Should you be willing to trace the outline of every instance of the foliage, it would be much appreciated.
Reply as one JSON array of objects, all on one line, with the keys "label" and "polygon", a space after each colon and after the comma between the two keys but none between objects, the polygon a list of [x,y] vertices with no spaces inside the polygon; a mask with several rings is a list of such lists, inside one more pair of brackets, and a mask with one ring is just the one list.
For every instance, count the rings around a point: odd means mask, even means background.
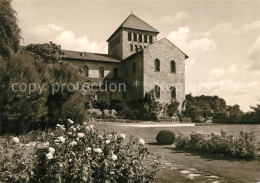
[{"label": "foliage", "polygon": [[128,105],[129,109],[126,109],[125,112],[131,112],[133,113],[138,112],[136,118],[136,119],[143,120],[150,120],[157,121],[158,119],[159,114],[162,109],[162,105],[157,101],[156,100],[154,94],[154,90],[151,91],[146,93],[145,96],[137,101],[132,101],[128,103]]},{"label": "foliage", "polygon": [[186,117],[191,117],[193,122],[194,120],[195,122],[196,117],[200,116],[205,117],[209,116],[213,116],[214,113],[225,113],[226,111],[227,106],[225,100],[216,96],[204,96],[206,95],[197,96],[193,97],[191,94],[187,94],[189,95],[186,95],[186,110],[183,112]]},{"label": "foliage", "polygon": [[166,112],[169,117],[171,117],[178,113],[178,109],[179,103],[176,101],[171,101],[171,103],[166,105],[168,106],[167,107]]},{"label": "foliage", "polygon": [[[33,82],[37,86],[44,86],[40,76],[37,71],[37,68],[34,64],[34,58],[28,54],[24,53],[20,53],[16,55],[18,56],[13,56],[7,59],[0,59],[1,65],[1,73],[0,77],[1,81],[0,88],[0,114],[1,112],[0,126],[6,127],[0,129],[0,133],[6,133],[10,132],[19,133],[27,131],[34,129],[39,128],[40,122],[47,112],[47,109],[45,105],[46,99],[45,99],[49,91],[43,90],[41,94],[38,87],[35,91],[30,93],[28,89],[29,85]],[[23,91],[25,86],[27,86],[27,90]],[[19,86],[23,86],[20,90]]]},{"label": "foliage", "polygon": [[123,134],[118,135],[116,132],[100,134],[93,126],[81,125],[74,125],[71,119],[68,129],[61,125],[57,125],[57,129],[50,142],[50,148],[45,151],[39,151],[37,154],[37,161],[33,170],[34,174],[31,181],[34,182],[97,182],[149,182],[153,181],[157,168],[158,163],[154,164],[152,168],[148,168],[143,164],[143,160],[149,153],[142,139],[136,140],[131,137],[128,143],[124,142],[125,135]]},{"label": "foliage", "polygon": [[26,147],[21,145],[17,143],[17,139],[12,139],[9,137],[10,138],[0,139],[0,155],[1,153],[0,160],[0,181],[7,182],[17,182],[21,183],[26,182],[26,179],[27,181],[30,174],[31,176],[31,171],[33,166],[32,161],[34,160],[34,156],[33,156],[27,152],[27,156],[26,153]]},{"label": "foliage", "polygon": [[260,122],[260,106],[259,103],[256,107],[252,107],[250,108],[254,110],[249,112],[244,113],[241,111],[239,106],[237,105],[232,106],[228,106],[227,111],[227,113],[222,113],[218,114],[213,118],[213,122],[218,123],[224,123],[243,124],[259,124]]},{"label": "foliage", "polygon": [[165,145],[173,144],[175,139],[175,133],[169,130],[163,130],[159,132],[156,137],[156,142],[157,140],[158,144]]},{"label": "foliage", "polygon": [[26,46],[26,50],[27,50],[34,53],[45,60],[51,60],[56,61],[60,60],[60,56],[61,54],[62,56],[63,52],[60,45],[56,45],[55,43],[49,42],[51,43],[35,44],[31,44]]},{"label": "foliage", "polygon": [[10,57],[11,55],[19,50],[19,47],[21,38],[20,34],[20,30],[18,26],[18,22],[15,10],[12,8],[11,4],[11,0],[1,0],[0,3],[0,56],[5,57]]},{"label": "foliage", "polygon": [[209,135],[201,133],[197,133],[195,132],[190,135],[190,137],[186,137],[182,135],[179,135],[176,139],[176,148],[181,149],[195,151],[212,154],[218,154],[230,157],[238,158],[243,159],[255,158],[256,156],[256,149],[254,144],[255,138],[254,133],[246,133],[242,131],[241,130],[240,135],[239,137],[235,137],[232,135],[228,135],[223,131],[221,131],[221,135],[218,135],[214,133],[212,133]]},{"label": "foliage", "polygon": [[[4,126],[6,128],[0,128],[0,134],[9,133],[16,133],[16,134],[42,128],[50,127],[65,119],[67,115],[74,116],[76,121],[82,121],[83,112],[82,111],[85,107],[84,100],[79,100],[77,92],[81,91],[69,92],[67,90],[66,83],[76,83],[77,81],[81,82],[84,78],[78,73],[79,72],[68,64],[62,64],[58,63],[50,64],[44,62],[42,58],[38,58],[24,50],[23,50],[15,55],[13,55],[9,58],[0,57],[0,81],[1,79],[0,88],[0,109],[1,115],[0,122],[0,126]],[[36,86],[35,90],[29,93],[29,85]],[[54,92],[54,86],[57,85],[61,86],[62,83],[63,85],[59,90]],[[62,92],[63,97],[58,97],[54,99],[53,95],[58,95]],[[62,110],[66,108],[66,112],[59,113],[63,105]],[[79,101],[78,105],[72,100]],[[78,97],[73,97],[73,95],[77,95]],[[22,89],[18,88],[22,85]],[[21,90],[26,87],[26,90]],[[80,106],[82,109],[78,110]]]}]

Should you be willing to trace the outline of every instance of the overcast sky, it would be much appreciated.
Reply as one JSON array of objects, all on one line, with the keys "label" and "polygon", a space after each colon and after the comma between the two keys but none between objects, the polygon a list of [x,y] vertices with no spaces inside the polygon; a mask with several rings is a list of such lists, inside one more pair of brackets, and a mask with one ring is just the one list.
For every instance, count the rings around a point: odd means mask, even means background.
[{"label": "overcast sky", "polygon": [[190,58],[186,60],[186,94],[191,93],[194,95],[217,95],[224,98],[229,105],[239,104],[244,111],[250,110],[250,106],[260,103],[260,1],[212,1],[208,0],[198,1],[139,1],[135,0],[127,1],[98,1],[46,0],[13,0],[13,7],[17,11],[22,34],[24,40],[23,44],[36,43],[42,43],[52,41],[61,45],[63,49],[94,52],[107,53],[107,45],[106,40],[127,17],[132,12],[139,17],[160,31],[159,39],[166,37],[189,56]]}]

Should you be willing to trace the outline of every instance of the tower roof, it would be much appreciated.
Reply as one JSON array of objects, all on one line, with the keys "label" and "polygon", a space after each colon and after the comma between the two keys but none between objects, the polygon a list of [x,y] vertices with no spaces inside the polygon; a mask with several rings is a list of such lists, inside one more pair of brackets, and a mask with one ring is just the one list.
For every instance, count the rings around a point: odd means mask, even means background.
[{"label": "tower roof", "polygon": [[151,32],[158,33],[160,32],[153,27],[135,15],[131,13],[126,19],[116,30],[108,39],[107,41],[109,41],[110,38],[121,28],[126,28],[140,30]]}]

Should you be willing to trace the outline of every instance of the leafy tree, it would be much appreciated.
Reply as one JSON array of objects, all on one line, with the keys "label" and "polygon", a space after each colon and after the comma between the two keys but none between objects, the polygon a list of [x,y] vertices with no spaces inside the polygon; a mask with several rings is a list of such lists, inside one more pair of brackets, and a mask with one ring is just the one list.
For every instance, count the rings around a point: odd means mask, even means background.
[{"label": "leafy tree", "polygon": [[18,22],[15,10],[12,8],[11,4],[11,0],[1,0],[0,3],[0,55],[4,57],[9,57],[14,53],[18,51],[20,43],[21,38],[20,34],[20,30],[18,26]]},{"label": "leafy tree", "polygon": [[31,44],[27,46],[26,45],[26,50],[27,50],[34,53],[40,57],[45,59],[46,60],[51,60],[56,61],[60,59],[60,55],[64,54],[63,53],[62,49],[61,51],[61,46],[51,42],[50,43],[36,44]]}]

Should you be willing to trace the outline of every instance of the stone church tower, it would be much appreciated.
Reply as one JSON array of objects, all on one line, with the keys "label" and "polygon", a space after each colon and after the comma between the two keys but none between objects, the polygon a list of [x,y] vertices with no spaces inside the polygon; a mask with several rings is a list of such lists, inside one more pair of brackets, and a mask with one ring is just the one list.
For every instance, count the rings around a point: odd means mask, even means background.
[{"label": "stone church tower", "polygon": [[[62,56],[64,60],[68,61],[76,65],[83,70],[86,76],[86,82],[95,86],[99,83],[110,84],[117,86],[117,89],[112,91],[111,90],[99,92],[97,97],[107,101],[116,100],[121,100],[126,103],[132,100],[137,100],[144,96],[146,92],[154,90],[156,99],[162,103],[169,103],[172,101],[176,101],[182,104],[185,99],[185,61],[188,57],[187,55],[166,38],[159,40],[157,38],[159,31],[154,28],[133,14],[130,14],[126,19],[107,40],[108,44],[108,54],[93,53],[85,52],[80,52],[65,50],[65,55]],[[120,90],[118,86],[121,84],[127,86],[125,91]]]},{"label": "stone church tower", "polygon": [[160,32],[154,28],[133,14],[130,14],[127,18],[107,40],[108,44],[108,54],[116,57],[121,60],[125,59],[136,52],[136,51],[141,50],[152,44],[157,41],[157,34]]}]

